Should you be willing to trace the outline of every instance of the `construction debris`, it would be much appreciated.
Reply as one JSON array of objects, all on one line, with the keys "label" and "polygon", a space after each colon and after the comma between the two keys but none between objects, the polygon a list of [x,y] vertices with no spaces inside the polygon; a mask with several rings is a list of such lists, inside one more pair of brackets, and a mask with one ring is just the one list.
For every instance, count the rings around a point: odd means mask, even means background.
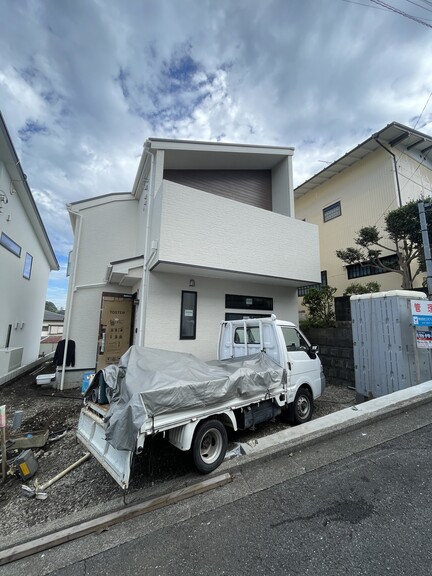
[{"label": "construction debris", "polygon": [[35,497],[38,499],[46,499],[47,495],[45,491],[47,488],[84,462],[90,458],[91,454],[88,452],[74,463],[48,481],[40,485],[37,480],[35,481],[34,488],[26,485],[22,485],[22,489],[25,496],[30,497]]}]

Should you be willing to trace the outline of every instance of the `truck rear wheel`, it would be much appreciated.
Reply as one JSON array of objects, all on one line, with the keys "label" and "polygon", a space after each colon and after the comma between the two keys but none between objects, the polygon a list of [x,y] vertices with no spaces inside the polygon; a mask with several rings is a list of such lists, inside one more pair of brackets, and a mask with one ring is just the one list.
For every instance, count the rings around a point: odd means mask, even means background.
[{"label": "truck rear wheel", "polygon": [[205,474],[209,473],[216,469],[222,462],[225,456],[228,441],[225,426],[218,420],[206,420],[199,424],[196,429],[191,447],[191,451],[194,464],[196,468],[200,473]]},{"label": "truck rear wheel", "polygon": [[295,424],[301,424],[310,421],[312,417],[313,409],[313,398],[311,392],[306,388],[303,387],[298,390],[294,402],[289,407],[289,416],[291,421]]}]

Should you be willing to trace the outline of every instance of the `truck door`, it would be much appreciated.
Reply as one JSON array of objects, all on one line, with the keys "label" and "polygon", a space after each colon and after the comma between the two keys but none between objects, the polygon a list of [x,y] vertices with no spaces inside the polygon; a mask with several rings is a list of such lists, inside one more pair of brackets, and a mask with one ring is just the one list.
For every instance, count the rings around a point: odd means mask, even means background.
[{"label": "truck door", "polygon": [[[316,354],[310,354],[310,344],[300,332],[295,327],[287,326],[280,326],[284,337],[287,353],[289,384],[289,389],[294,393],[300,385],[306,383],[310,384],[314,392],[314,396],[321,388],[321,364],[319,359]],[[291,399],[291,393],[288,398]]]}]

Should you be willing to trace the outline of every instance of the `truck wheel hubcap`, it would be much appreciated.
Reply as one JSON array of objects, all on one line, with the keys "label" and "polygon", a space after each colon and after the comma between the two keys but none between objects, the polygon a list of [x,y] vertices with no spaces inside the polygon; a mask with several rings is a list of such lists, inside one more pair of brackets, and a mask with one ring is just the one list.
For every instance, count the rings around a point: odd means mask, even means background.
[{"label": "truck wheel hubcap", "polygon": [[300,417],[304,418],[305,417],[309,414],[310,407],[308,399],[304,396],[300,396],[297,402],[298,414],[299,412]]},{"label": "truck wheel hubcap", "polygon": [[222,440],[222,435],[217,429],[213,429],[208,431],[203,437],[200,446],[200,454],[203,461],[209,464],[213,462],[217,459],[219,455],[221,450]]}]

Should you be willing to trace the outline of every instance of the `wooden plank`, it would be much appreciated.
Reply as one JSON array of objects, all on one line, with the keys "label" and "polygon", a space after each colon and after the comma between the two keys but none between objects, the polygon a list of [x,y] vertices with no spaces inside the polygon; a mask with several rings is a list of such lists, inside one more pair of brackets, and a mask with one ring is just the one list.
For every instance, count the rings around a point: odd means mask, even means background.
[{"label": "wooden plank", "polygon": [[115,524],[129,520],[138,516],[181,501],[224,485],[232,481],[232,476],[228,473],[220,475],[162,496],[108,514],[98,518],[75,525],[59,531],[4,550],[0,552],[0,566],[25,557],[104,529]]}]

